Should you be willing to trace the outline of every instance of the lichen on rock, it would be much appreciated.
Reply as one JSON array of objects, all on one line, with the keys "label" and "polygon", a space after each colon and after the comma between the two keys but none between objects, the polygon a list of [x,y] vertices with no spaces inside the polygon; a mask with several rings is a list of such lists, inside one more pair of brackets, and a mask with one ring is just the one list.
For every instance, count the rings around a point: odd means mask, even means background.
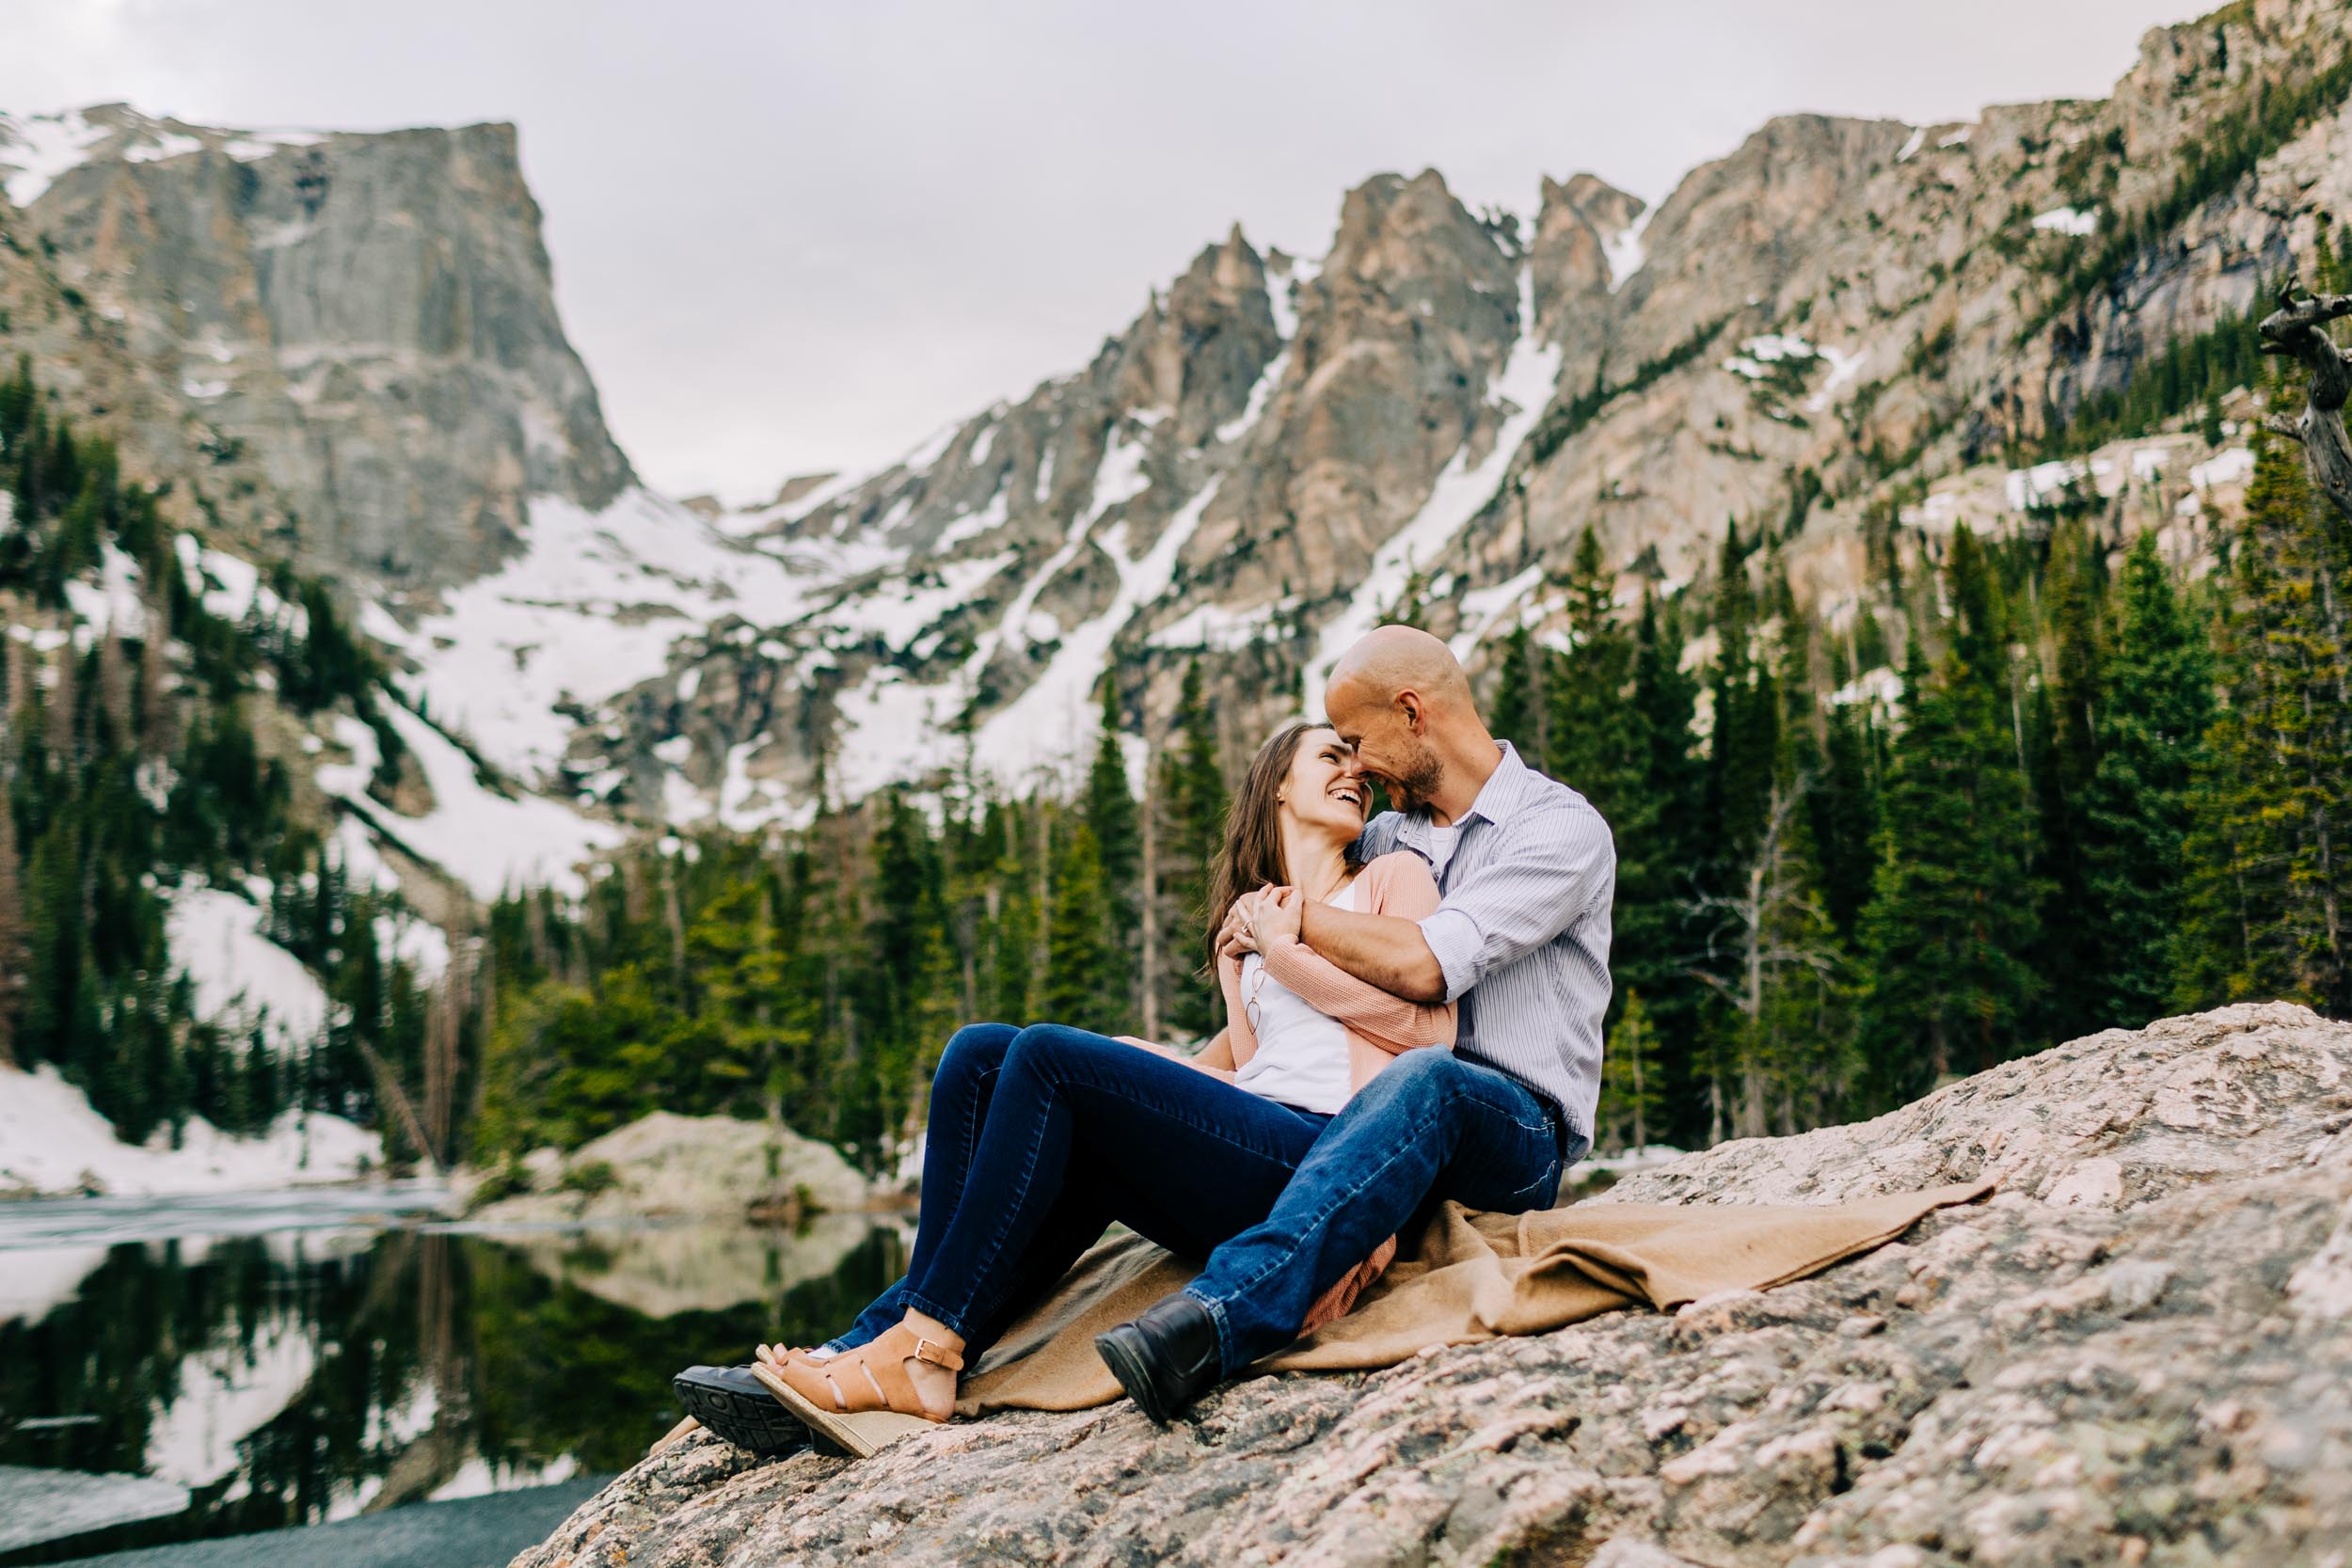
[{"label": "lichen on rock", "polygon": [[1989,1203],[1931,1214],[1906,1238],[1794,1285],[1697,1301],[1675,1315],[1622,1313],[1548,1335],[1438,1351],[1374,1374],[1274,1376],[1229,1383],[1173,1427],[1154,1429],[1126,1402],[1073,1414],[1017,1413],[917,1434],[862,1463],[805,1454],[766,1464],[699,1433],[638,1466],[588,1503],[516,1568],[873,1562],[1460,1564],[1561,1562],[1636,1568],[1756,1563],[1851,1568],[1962,1563],[2316,1562],[2352,1535],[2352,1029],[2293,1006],[2264,1003],[2107,1032],[1992,1069],[1868,1123],[1724,1145],[1623,1181],[1595,1202],[1836,1202],[2006,1169],[2008,1186]]}]

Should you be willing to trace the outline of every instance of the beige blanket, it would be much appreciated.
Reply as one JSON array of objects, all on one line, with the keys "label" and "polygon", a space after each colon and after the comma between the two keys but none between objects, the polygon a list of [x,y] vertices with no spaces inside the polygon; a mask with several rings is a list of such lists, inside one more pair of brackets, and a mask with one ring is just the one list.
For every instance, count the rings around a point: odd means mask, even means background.
[{"label": "beige blanket", "polygon": [[[1400,1241],[1397,1258],[1345,1315],[1252,1367],[1249,1371],[1375,1370],[1396,1364],[1425,1348],[1542,1333],[1627,1307],[1668,1308],[1728,1290],[1760,1290],[1803,1277],[1895,1238],[1932,1209],[1979,1199],[1995,1185],[1986,1180],[1827,1206],[1579,1204],[1519,1215],[1475,1212],[1447,1202],[1418,1237]],[[1122,1393],[1093,1348],[1092,1338],[1182,1287],[1196,1270],[1143,1239],[1121,1233],[1089,1250],[1050,1295],[1010,1329],[963,1380],[957,1410],[966,1418],[1006,1408],[1073,1410],[1110,1402]]]}]

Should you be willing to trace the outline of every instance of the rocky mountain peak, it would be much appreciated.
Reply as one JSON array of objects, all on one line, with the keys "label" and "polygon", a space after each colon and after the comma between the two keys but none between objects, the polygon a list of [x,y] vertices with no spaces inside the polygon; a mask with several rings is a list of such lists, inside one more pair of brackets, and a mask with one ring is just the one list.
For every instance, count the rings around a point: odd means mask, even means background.
[{"label": "rocky mountain peak", "polygon": [[604,424],[595,388],[557,318],[538,208],[522,176],[513,125],[489,124],[364,135],[251,131],[199,126],[108,105],[0,125],[9,192],[49,243],[58,276],[112,323],[143,372],[213,428],[217,445],[254,450],[292,518],[298,554],[378,583],[443,585],[477,576],[512,553],[527,528],[529,498],[548,494],[592,509],[609,504],[633,479]]},{"label": "rocky mountain peak", "polygon": [[1560,339],[1570,330],[1561,312],[1572,308],[1589,310],[1597,307],[1583,296],[1612,292],[1640,267],[1645,202],[1590,173],[1578,173],[1564,184],[1546,176],[1540,183],[1540,201],[1529,254],[1534,276],[1534,299],[1540,328],[1548,338]]}]

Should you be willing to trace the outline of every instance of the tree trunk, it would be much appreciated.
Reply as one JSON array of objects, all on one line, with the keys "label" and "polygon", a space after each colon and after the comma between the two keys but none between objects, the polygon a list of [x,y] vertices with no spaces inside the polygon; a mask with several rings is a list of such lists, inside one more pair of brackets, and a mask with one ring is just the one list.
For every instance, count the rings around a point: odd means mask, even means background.
[{"label": "tree trunk", "polygon": [[2328,335],[2327,324],[2352,312],[2352,294],[2295,297],[2291,284],[2280,292],[2280,308],[2260,324],[2263,352],[2293,357],[2310,370],[2311,377],[2306,408],[2293,426],[2274,420],[2267,424],[2273,432],[2300,441],[2315,485],[2343,516],[2352,520],[2352,441],[2348,441],[2342,410],[2352,392],[2352,366]]}]

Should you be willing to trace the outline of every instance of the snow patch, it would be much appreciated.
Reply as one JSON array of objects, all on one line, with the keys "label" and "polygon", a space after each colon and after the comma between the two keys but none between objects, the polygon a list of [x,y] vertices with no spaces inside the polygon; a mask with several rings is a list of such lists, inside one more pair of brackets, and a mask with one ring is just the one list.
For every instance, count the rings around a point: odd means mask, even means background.
[{"label": "snow patch", "polygon": [[30,1072],[0,1067],[0,1190],[26,1190],[38,1194],[72,1194],[90,1184],[110,1195],[134,1196],[258,1190],[355,1180],[384,1162],[380,1137],[339,1117],[288,1110],[261,1135],[235,1138],[195,1117],[184,1126],[180,1148],[171,1148],[167,1130],[160,1130],[143,1147],[124,1144],[79,1088],[66,1082],[55,1067],[44,1063]]},{"label": "snow patch", "polygon": [[1165,594],[1172,580],[1176,560],[1196,531],[1222,479],[1212,480],[1168,522],[1150,549],[1137,559],[1126,554],[1128,529],[1124,520],[1111,528],[1099,543],[1119,573],[1120,588],[1104,613],[1065,634],[1050,664],[1011,705],[990,718],[981,727],[976,742],[976,762],[1001,781],[1014,783],[1054,761],[1076,757],[1094,743],[1100,710],[1090,696],[1106,664],[1110,644],[1135,613]]},{"label": "snow patch", "polygon": [[1819,388],[1805,400],[1804,406],[1807,412],[1820,412],[1827,408],[1836,395],[1858,376],[1867,359],[1867,349],[1863,349],[1851,352],[1823,344],[1818,353],[1831,364],[1830,372]]},{"label": "snow patch", "polygon": [[20,1321],[37,1324],[57,1307],[77,1298],[82,1283],[106,1261],[108,1248],[101,1244],[7,1250],[7,1267],[0,1270],[0,1325]]},{"label": "snow patch", "polygon": [[2192,467],[2189,472],[2190,484],[2198,491],[2209,491],[2220,486],[2243,483],[2252,476],[2255,465],[2254,457],[2249,449],[2240,447],[2227,450],[2215,457]]},{"label": "snow patch", "polygon": [[306,1052],[324,1037],[330,1011],[329,1000],[319,981],[294,955],[267,938],[267,911],[230,892],[201,885],[174,889],[167,897],[167,934],[172,960],[193,982],[195,1017],[220,1026],[227,1038],[243,1040],[258,1028],[275,1052]]},{"label": "snow patch", "polygon": [[557,709],[569,702],[595,708],[665,670],[674,641],[728,615],[755,613],[771,625],[792,620],[837,568],[858,564],[850,559],[788,564],[771,554],[738,546],[682,505],[637,488],[596,514],[552,495],[530,499],[526,552],[496,573],[449,592],[443,611],[421,622],[408,642],[421,668],[414,685],[438,721],[457,725],[497,765],[532,782],[546,783],[563,758],[572,726]]},{"label": "snow patch", "polygon": [[2057,232],[2074,237],[2086,237],[2095,233],[2100,226],[2097,210],[2079,210],[2071,206],[2061,206],[2038,214],[2030,221],[2033,230]]},{"label": "snow patch", "polygon": [[315,1348],[299,1320],[291,1314],[272,1314],[247,1334],[234,1333],[179,1361],[172,1392],[166,1396],[151,1428],[145,1459],[150,1474],[197,1488],[222,1479],[239,1466],[238,1444],[292,1404],[307,1386],[316,1366]]},{"label": "snow patch", "polygon": [[1465,659],[1501,626],[1508,612],[1520,605],[1530,592],[1543,580],[1543,567],[1534,564],[1503,583],[1465,593],[1461,604],[1461,629],[1449,645],[1457,659]]},{"label": "snow patch", "polygon": [[95,584],[80,577],[66,581],[62,587],[70,608],[79,622],[74,633],[77,646],[86,649],[110,629],[126,638],[141,638],[146,634],[147,613],[138,593],[139,573],[136,563],[111,542],[104,545]]},{"label": "snow patch", "polygon": [[[1613,293],[1646,263],[1644,237],[1647,227],[1658,210],[1651,207],[1643,209],[1628,226],[1603,240],[1602,250],[1609,276],[1608,289]],[[1522,313],[1522,320],[1532,319],[1532,303]]]},{"label": "snow patch", "polygon": [[1201,604],[1150,636],[1149,646],[1169,649],[1205,649],[1229,652],[1244,648],[1258,641],[1278,616],[1296,609],[1300,601],[1295,595],[1248,610],[1235,610],[1213,603]]},{"label": "snow patch", "polygon": [[936,568],[939,582],[925,587],[904,582],[885,585],[866,596],[842,600],[817,618],[825,626],[858,638],[878,637],[893,649],[902,649],[940,618],[970,602],[976,592],[1009,565],[1016,557],[1009,551],[984,558],[945,562]]},{"label": "snow patch", "polygon": [[87,161],[110,132],[90,122],[78,112],[21,118],[0,116],[0,169],[6,172],[0,182],[9,201],[20,208],[29,205],[64,173]]},{"label": "snow patch", "polygon": [[387,715],[408,750],[417,758],[434,796],[435,809],[423,818],[393,814],[358,791],[341,791],[341,798],[399,842],[464,881],[479,896],[488,901],[522,884],[548,884],[575,896],[585,888],[574,866],[599,850],[616,847],[626,836],[612,825],[581,817],[566,806],[534,795],[506,800],[482,785],[472,759],[431,724],[405,709],[391,706]]}]

